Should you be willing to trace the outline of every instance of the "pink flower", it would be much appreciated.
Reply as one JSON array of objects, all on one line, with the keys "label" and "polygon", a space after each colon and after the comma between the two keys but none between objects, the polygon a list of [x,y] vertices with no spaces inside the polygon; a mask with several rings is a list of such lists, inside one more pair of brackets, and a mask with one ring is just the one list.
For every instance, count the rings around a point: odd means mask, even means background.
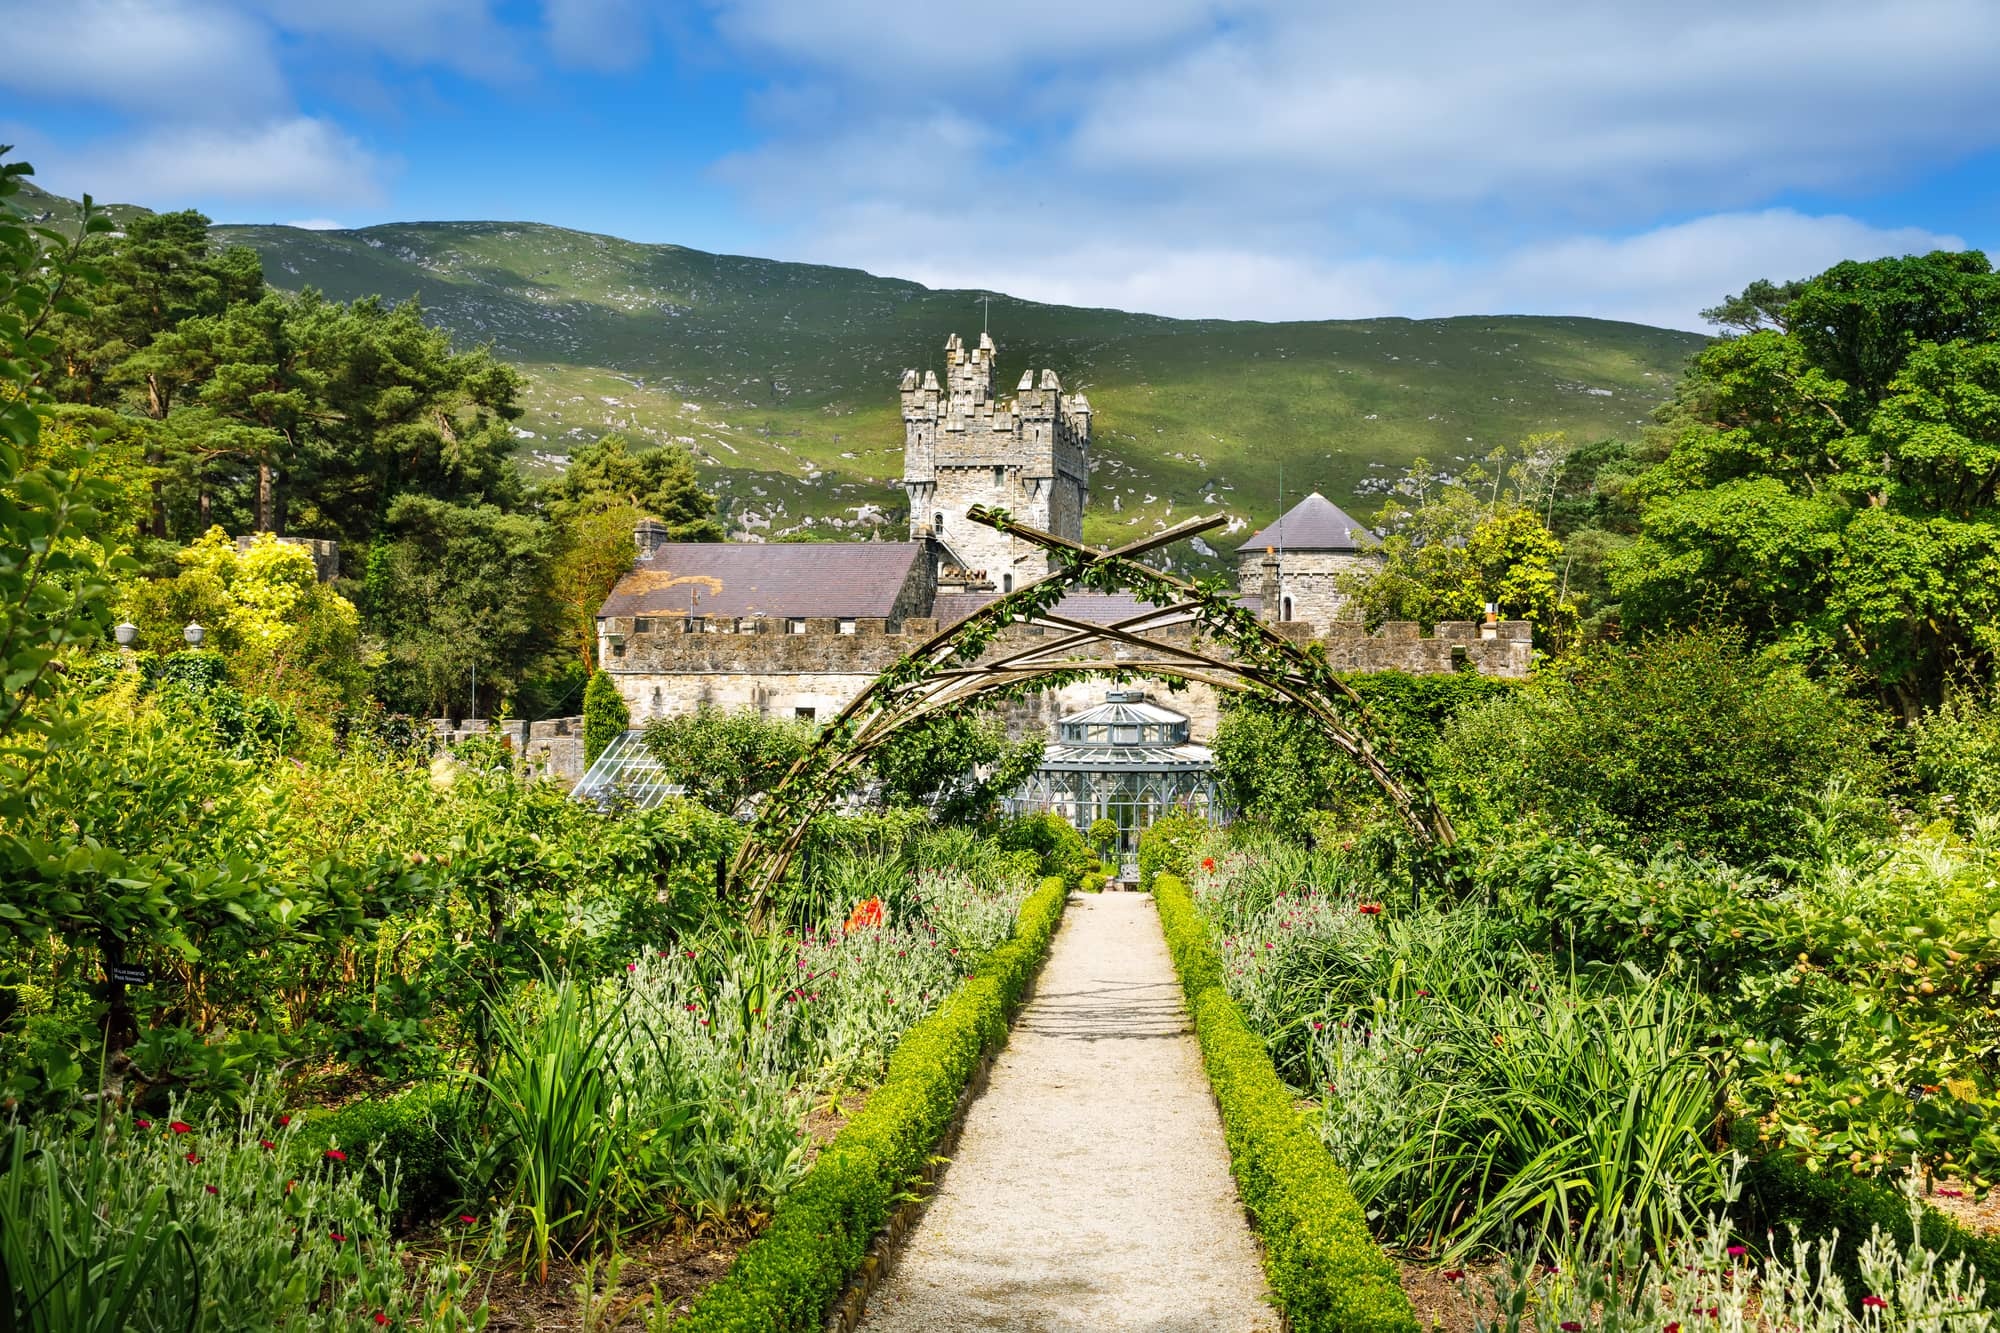
[{"label": "pink flower", "polygon": [[1861,1303],[1864,1308],[1886,1309],[1888,1304],[1887,1300],[1872,1294],[1863,1297]]},{"label": "pink flower", "polygon": [[1747,1247],[1740,1245],[1732,1245],[1726,1248],[1726,1254],[1733,1258],[1739,1258],[1747,1254]]},{"label": "pink flower", "polygon": [[627,972],[636,972],[637,968],[636,962],[628,962],[627,967]]},{"label": "pink flower", "polygon": [[135,1119],[134,1124],[135,1128],[142,1130],[151,1128],[151,1121],[143,1119]]},{"label": "pink flower", "polygon": [[470,1226],[476,1224],[476,1216],[469,1214],[461,1214],[458,1219],[462,1224]]},{"label": "pink flower", "polygon": [[182,1121],[177,1120],[170,1122],[169,1129],[176,1134],[185,1134],[191,1132],[192,1126]]}]

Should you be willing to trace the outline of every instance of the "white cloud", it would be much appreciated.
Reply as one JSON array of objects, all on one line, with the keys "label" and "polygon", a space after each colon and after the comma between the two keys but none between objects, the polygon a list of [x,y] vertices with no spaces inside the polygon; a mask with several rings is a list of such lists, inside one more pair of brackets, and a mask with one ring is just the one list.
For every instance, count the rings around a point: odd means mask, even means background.
[{"label": "white cloud", "polygon": [[1190,318],[1310,319],[1497,314],[1579,315],[1701,331],[1699,311],[1760,277],[1780,280],[1811,275],[1841,260],[1964,247],[1964,239],[1914,228],[1879,229],[1840,215],[1816,216],[1778,209],[1707,216],[1626,236],[1576,235],[1520,246],[1487,256],[1446,259],[1358,255],[1322,259],[1295,249],[1264,249],[1227,241],[1176,245],[1134,232],[1112,243],[1084,238],[1064,246],[1047,237],[1010,247],[998,229],[954,237],[964,244],[926,242],[943,224],[933,216],[873,211],[828,234],[808,257],[831,261],[836,251],[874,271],[906,276],[935,287],[1001,291],[1025,299],[1086,306],[1103,306]]},{"label": "white cloud", "polygon": [[260,25],[224,7],[187,0],[0,0],[0,34],[4,34],[8,57],[0,66],[0,84],[31,97],[58,101],[81,100],[144,113],[172,112],[177,118],[222,119],[282,107],[287,100],[284,82],[267,35]]},{"label": "white cloud", "polygon": [[340,42],[378,51],[404,67],[435,65],[479,78],[501,80],[523,77],[528,69],[518,37],[496,18],[487,0],[254,0],[283,30],[310,38]]},{"label": "white cloud", "polygon": [[285,221],[282,226],[305,230],[325,231],[346,229],[346,224],[334,219],[319,217]]},{"label": "white cloud", "polygon": [[67,181],[79,181],[100,199],[139,201],[157,207],[173,207],[204,200],[284,204],[364,204],[379,201],[384,164],[333,123],[309,117],[293,117],[243,127],[164,126],[58,158],[56,173]]},{"label": "white cloud", "polygon": [[543,0],[544,31],[551,55],[565,67],[623,73],[642,65],[651,55],[651,20],[642,0]]}]

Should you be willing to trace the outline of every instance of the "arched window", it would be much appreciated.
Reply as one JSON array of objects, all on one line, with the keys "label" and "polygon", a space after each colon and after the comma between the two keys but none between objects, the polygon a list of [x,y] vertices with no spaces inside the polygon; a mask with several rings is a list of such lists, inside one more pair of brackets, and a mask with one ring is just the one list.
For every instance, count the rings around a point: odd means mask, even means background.
[{"label": "arched window", "polygon": [[1281,599],[1281,620],[1288,622],[1293,619],[1293,599],[1288,595]]},{"label": "arched window", "polygon": [[945,517],[942,511],[934,513],[933,521],[933,532],[940,535],[943,533],[945,524]]}]

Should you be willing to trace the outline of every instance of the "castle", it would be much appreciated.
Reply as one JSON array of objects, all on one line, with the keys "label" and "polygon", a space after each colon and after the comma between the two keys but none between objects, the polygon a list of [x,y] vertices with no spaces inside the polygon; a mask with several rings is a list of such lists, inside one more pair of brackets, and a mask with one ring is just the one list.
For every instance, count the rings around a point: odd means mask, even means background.
[{"label": "castle", "polygon": [[[997,347],[984,333],[972,349],[955,335],[946,343],[946,373],[905,371],[901,383],[909,541],[808,544],[666,543],[661,525],[643,521],[635,534],[640,558],[609,594],[598,613],[599,663],[616,681],[636,724],[706,706],[756,709],[761,715],[824,721],[836,715],[880,673],[935,632],[1048,571],[1044,550],[966,519],[973,504],[1003,509],[1029,525],[1079,544],[1089,489],[1092,408],[1082,393],[1066,393],[1053,370],[1023,373],[1015,398],[1000,401],[993,393]],[[1488,674],[1525,677],[1532,649],[1527,622],[1441,623],[1426,637],[1412,624],[1387,624],[1373,634],[1343,615],[1341,576],[1368,563],[1369,533],[1316,492],[1245,542],[1237,556],[1238,597],[1278,632],[1296,641],[1320,643],[1337,669],[1437,672],[1468,666]],[[1010,722],[1021,728],[1048,728],[1057,716],[1102,698],[1103,686],[1086,682],[1010,706]],[[1066,617],[1106,625],[1145,609],[1127,594],[1075,591],[1058,608]],[[1213,691],[1197,684],[1177,699],[1199,741],[1212,735],[1219,715]],[[1008,626],[988,652],[1005,653],[1043,632],[1034,626]]]}]

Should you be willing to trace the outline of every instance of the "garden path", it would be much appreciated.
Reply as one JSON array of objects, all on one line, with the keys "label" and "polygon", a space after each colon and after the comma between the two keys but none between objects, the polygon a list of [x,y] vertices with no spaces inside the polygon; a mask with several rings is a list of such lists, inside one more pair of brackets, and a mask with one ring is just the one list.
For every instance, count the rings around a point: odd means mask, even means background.
[{"label": "garden path", "polygon": [[1031,1001],[1020,1014],[983,1094],[974,1102],[940,1192],[913,1232],[895,1273],[873,1294],[861,1328],[869,1333],[952,1333],[956,1330],[1145,1330],[1156,1333],[1275,1330],[1279,1321],[1267,1304],[1258,1252],[1231,1178],[1223,1135],[1151,896],[1115,893],[1073,897]]}]

